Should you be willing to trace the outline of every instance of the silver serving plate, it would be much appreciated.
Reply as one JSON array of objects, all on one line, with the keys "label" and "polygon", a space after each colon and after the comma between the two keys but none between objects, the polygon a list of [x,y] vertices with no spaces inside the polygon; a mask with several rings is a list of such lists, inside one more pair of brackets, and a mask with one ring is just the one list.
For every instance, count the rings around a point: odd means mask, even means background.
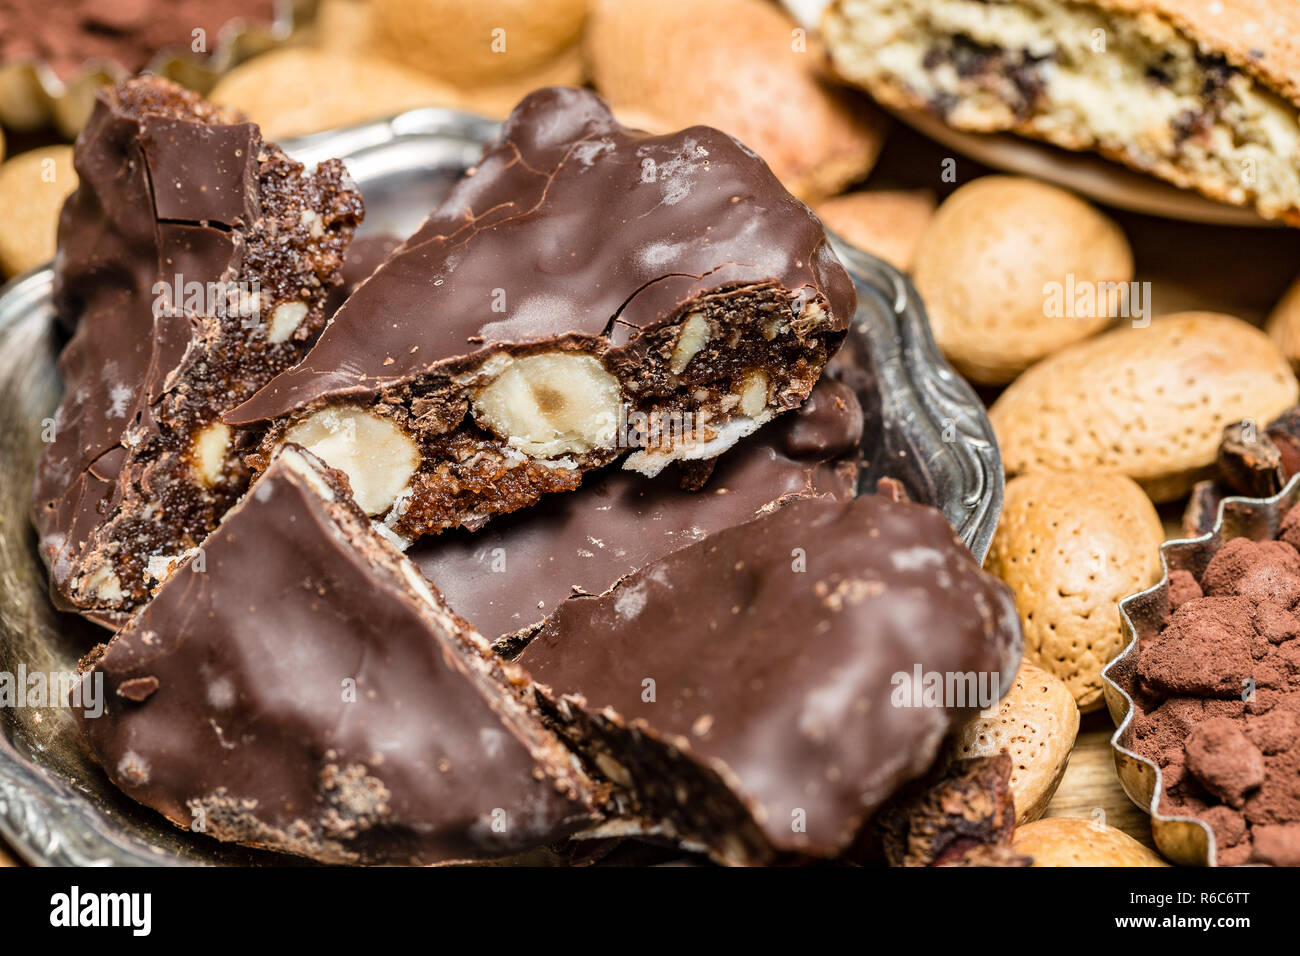
[{"label": "silver serving plate", "polygon": [[[861,301],[846,346],[836,361],[838,374],[861,394],[867,418],[862,491],[871,491],[882,476],[899,479],[914,499],[937,506],[981,561],[988,547],[1001,509],[1004,476],[994,437],[981,403],[940,357],[916,292],[902,275],[880,260],[837,241],[836,249],[854,276]],[[62,865],[149,865],[300,862],[285,857],[224,844],[177,829],[160,816],[124,797],[81,751],[69,709],[4,708],[0,710],[0,834],[27,862]],[[41,445],[42,421],[53,414],[61,389],[55,362],[61,342],[53,324],[50,268],[15,279],[0,296],[0,473],[7,478],[0,490],[0,672],[74,670],[78,657],[108,634],[79,618],[53,610],[28,518],[30,488]],[[496,123],[446,110],[426,108],[391,119],[284,143],[289,153],[309,164],[333,155],[344,159],[364,193],[367,210],[364,232],[408,235],[498,132]]]}]

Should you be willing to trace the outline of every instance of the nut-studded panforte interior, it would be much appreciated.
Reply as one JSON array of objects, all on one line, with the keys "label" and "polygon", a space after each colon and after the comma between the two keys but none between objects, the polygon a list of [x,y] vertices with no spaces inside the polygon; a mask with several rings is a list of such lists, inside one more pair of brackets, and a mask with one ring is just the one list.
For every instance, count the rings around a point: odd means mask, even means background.
[{"label": "nut-studded panforte interior", "polygon": [[80,185],[62,212],[55,296],[62,325],[75,330],[59,361],[65,389],[34,490],[34,520],[57,601],[114,627],[139,605],[186,551],[196,548],[248,486],[250,473],[243,460],[251,435],[226,426],[219,418],[300,359],[325,323],[325,296],[339,281],[345,251],[362,214],[361,197],[341,163],[331,159],[310,173],[260,136],[257,126],[165,80],[142,76],[103,92],[75,153]]},{"label": "nut-studded panforte interior", "polygon": [[805,398],[843,337],[856,300],[851,280],[833,255],[818,219],[784,190],[762,161],[730,137],[702,126],[658,137],[623,128],[592,93],[556,88],[532,94],[512,114],[499,141],[416,233],[349,298],[305,360],[224,418],[236,427],[272,422],[253,467],[262,467],[279,443],[298,442],[347,474],[359,505],[405,541],[453,527],[478,528],[495,515],[531,505],[546,493],[574,490],[587,472],[622,458],[624,467],[652,476],[674,461],[709,460]]}]

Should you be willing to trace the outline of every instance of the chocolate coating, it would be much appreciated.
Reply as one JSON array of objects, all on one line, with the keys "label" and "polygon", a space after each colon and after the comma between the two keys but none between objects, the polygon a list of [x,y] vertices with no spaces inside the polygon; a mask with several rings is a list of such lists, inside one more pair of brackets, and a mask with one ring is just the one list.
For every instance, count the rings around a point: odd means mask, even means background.
[{"label": "chocolate coating", "polygon": [[356,236],[347,250],[341,272],[342,283],[330,289],[325,308],[326,314],[332,316],[361,283],[370,277],[378,267],[403,242],[398,237],[386,234]]},{"label": "chocolate coating", "polygon": [[[345,249],[362,214],[360,196],[338,160],[325,161],[310,175],[273,145],[262,142],[256,126],[165,80],[143,76],[102,91],[74,152],[80,185],[61,213],[53,295],[61,326],[74,333],[58,359],[65,392],[54,420],[54,436],[39,465],[33,496],[33,517],[57,602],[110,626],[119,626],[130,609],[148,598],[147,563],[152,556],[175,556],[198,543],[247,486],[248,474],[238,456],[239,435],[218,456],[216,477],[200,475],[189,463],[197,433],[303,355],[324,322],[324,297],[338,279]],[[255,324],[210,292],[238,286],[256,292],[264,322]],[[305,314],[286,341],[269,339],[268,323],[282,304],[305,307]],[[199,289],[202,306],[195,308],[185,289]]]},{"label": "chocolate coating", "polygon": [[[641,568],[602,596],[569,598],[543,626],[521,657],[566,739],[589,756],[602,750],[623,768],[623,785],[644,817],[667,821],[681,835],[700,839],[724,862],[763,862],[786,854],[833,858],[848,847],[864,822],[898,787],[930,767],[943,736],[973,710],[954,706],[895,706],[896,682],[910,687],[914,672],[997,674],[1006,687],[1020,659],[1022,636],[1010,590],[981,570],[936,509],[867,495],[853,500],[800,499],[746,524],[727,529]],[[791,827],[802,811],[806,832]],[[653,679],[655,693],[647,701],[646,678]],[[584,718],[566,721],[565,707]]]},{"label": "chocolate coating", "polygon": [[257,127],[253,123],[197,124],[188,120],[150,118],[143,127],[140,142],[150,177],[156,219],[195,222],[207,222],[231,228],[241,223],[253,223],[259,215],[256,156],[261,144]]},{"label": "chocolate coating", "polygon": [[346,302],[308,357],[225,417],[233,425],[275,418],[314,402],[373,393],[453,363],[457,366],[502,344],[546,343],[573,336],[599,339],[618,349],[640,333],[679,320],[694,300],[711,291],[744,286],[778,286],[796,299],[824,301],[840,339],[857,302],[851,280],[834,255],[818,220],[786,192],[759,157],[720,131],[701,126],[659,137],[622,127],[590,91],[555,87],[532,93],[513,111],[498,142],[411,238]]},{"label": "chocolate coating", "polygon": [[202,569],[189,562],[175,570],[155,598],[101,652],[88,673],[103,676],[106,710],[98,719],[77,715],[90,750],[117,786],[184,828],[202,818],[204,832],[215,837],[337,862],[425,863],[506,855],[561,835],[588,818],[582,805],[560,791],[575,787],[564,748],[509,704],[496,680],[510,677],[398,554],[377,536],[337,478],[290,445],[206,542]]},{"label": "chocolate coating", "polygon": [[[724,528],[748,521],[778,502],[795,495],[829,495],[846,500],[855,492],[856,468],[847,462],[833,463],[831,457],[849,450],[842,439],[862,417],[855,395],[824,377],[804,406],[751,436],[720,457],[706,484],[698,491],[683,490],[675,470],[650,479],[611,468],[590,476],[577,492],[545,498],[538,506],[500,518],[476,533],[458,531],[420,540],[407,554],[429,581],[433,581],[460,615],[491,640],[514,635],[542,620],[574,591],[599,595],[625,575],[666,554]],[[819,432],[835,435],[835,441],[820,445],[800,439],[801,455],[789,454],[791,432],[808,432],[804,417],[812,407]]]},{"label": "chocolate coating", "polygon": [[849,386],[825,375],[796,415],[788,419],[783,434],[783,448],[790,456],[829,458],[844,454],[858,445],[862,437],[864,426],[864,412],[856,394]]}]

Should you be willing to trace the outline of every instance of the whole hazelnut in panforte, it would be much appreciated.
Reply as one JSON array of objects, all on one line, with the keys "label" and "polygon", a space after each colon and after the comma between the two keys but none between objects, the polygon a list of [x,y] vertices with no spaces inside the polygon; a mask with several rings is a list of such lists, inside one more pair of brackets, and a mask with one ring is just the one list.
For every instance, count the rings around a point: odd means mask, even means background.
[{"label": "whole hazelnut in panforte", "polygon": [[374,52],[466,89],[499,82],[536,71],[579,40],[589,0],[370,0]]},{"label": "whole hazelnut in panforte", "polygon": [[995,402],[989,412],[1008,475],[1033,471],[1084,469],[1125,474],[1138,481],[1153,500],[1160,502],[1180,498],[1214,465],[1224,426],[1245,419],[1267,424],[1298,400],[1300,389],[1286,359],[1264,332],[1232,316],[1205,312],[1186,312],[1155,319],[1145,327],[1123,327],[1048,357],[1020,376]]},{"label": "whole hazelnut in panforte", "polygon": [[904,272],[911,270],[917,246],[934,213],[936,203],[933,191],[922,190],[865,190],[833,197],[815,205],[814,210],[827,228],[849,243],[878,257]]},{"label": "whole hazelnut in panforte", "polygon": [[1039,818],[1047,808],[1064,774],[1079,727],[1079,710],[1069,689],[1059,678],[1026,660],[1022,664],[1013,684],[1001,701],[983,711],[959,730],[956,741],[956,754],[962,758],[987,757],[1006,752],[1010,758],[1010,787],[1014,802],[1017,823],[1022,824]]},{"label": "whole hazelnut in panforte", "polygon": [[0,165],[0,221],[5,225],[0,231],[0,269],[6,277],[12,277],[49,261],[54,257],[59,214],[65,199],[77,187],[77,176],[73,167],[71,146],[59,145],[45,147],[19,154]]},{"label": "whole hazelnut in panforte", "polygon": [[942,351],[963,375],[981,384],[1003,384],[1040,359],[1105,328],[1127,303],[1127,284],[1133,277],[1133,257],[1126,237],[1112,220],[1070,193],[1028,178],[989,175],[962,186],[940,206],[917,246],[912,276],[928,312],[935,338]]},{"label": "whole hazelnut in panforte", "polygon": [[726,131],[760,154],[790,191],[804,200],[830,196],[866,176],[876,161],[884,136],[884,120],[869,102],[827,83],[820,48],[777,7],[762,0],[596,0],[583,43],[593,81],[618,115],[625,109],[653,120],[646,126],[656,133],[701,123]]},{"label": "whole hazelnut in panforte", "polygon": [[1054,817],[1032,822],[1017,828],[1012,843],[1013,850],[1032,858],[1035,867],[1163,867],[1168,865],[1160,856],[1121,830],[1090,819]]},{"label": "whole hazelnut in panforte", "polygon": [[1119,599],[1156,583],[1162,571],[1158,552],[1165,535],[1158,514],[1140,486],[1124,476],[1082,472],[1078,473],[1038,473],[1016,478],[1007,484],[1002,517],[984,566],[1012,587],[1025,632],[1025,658],[1064,681],[1082,712],[1097,709],[1103,705],[1100,671],[1126,643],[1118,612]]}]

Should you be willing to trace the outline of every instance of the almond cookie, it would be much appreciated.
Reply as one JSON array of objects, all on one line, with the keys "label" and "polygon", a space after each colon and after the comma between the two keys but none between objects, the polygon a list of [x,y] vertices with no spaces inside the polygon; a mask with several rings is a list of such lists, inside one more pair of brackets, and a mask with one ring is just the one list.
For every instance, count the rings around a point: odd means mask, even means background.
[{"label": "almond cookie", "polygon": [[1012,587],[1024,627],[1026,659],[1062,679],[1084,713],[1103,706],[1100,671],[1125,644],[1118,611],[1119,600],[1156,582],[1160,575],[1159,545],[1164,541],[1163,527],[1154,506],[1136,483],[1121,475],[1083,473],[1034,473],[1007,483],[1002,517],[986,560],[986,567]]},{"label": "almond cookie", "polygon": [[457,104],[461,110],[496,119],[504,119],[518,102],[534,90],[550,86],[582,86],[586,80],[586,65],[580,46],[575,44],[534,70],[496,83],[483,83],[471,88],[457,88]]},{"label": "almond cookie", "polygon": [[873,254],[904,272],[910,272],[918,243],[934,213],[936,202],[934,194],[929,190],[880,190],[860,191],[837,196],[817,204],[813,209],[828,228],[850,244]]},{"label": "almond cookie", "polygon": [[1062,350],[1026,371],[994,403],[989,413],[1009,476],[1031,471],[1085,469],[1125,474],[1137,480],[1157,503],[1181,497],[1213,465],[1224,425],[1245,419],[1266,423],[1297,401],[1300,389],[1284,356],[1263,332],[1237,318],[1217,313],[1187,312],[1156,319],[1148,327],[1124,327]]},{"label": "almond cookie", "polygon": [[0,165],[0,219],[6,226],[0,233],[0,269],[6,277],[12,277],[50,261],[54,257],[59,213],[65,199],[77,187],[77,178],[72,161],[72,147],[64,145],[44,147],[17,155]]},{"label": "almond cookie", "polygon": [[1266,325],[1267,332],[1294,367],[1300,366],[1300,277],[1286,291],[1270,313]]},{"label": "almond cookie", "polygon": [[1110,218],[1066,191],[1026,178],[989,175],[962,186],[942,204],[918,244],[913,273],[939,347],[963,375],[982,384],[1003,384],[1040,359],[1104,329],[1116,316],[1132,314],[1129,284],[1133,277],[1133,256],[1126,237]]},{"label": "almond cookie", "polygon": [[957,0],[836,0],[823,20],[823,31],[838,71],[890,107],[929,112],[956,129],[978,132],[1011,131],[1073,150],[1091,150],[1219,201],[1254,206],[1262,216],[1300,223],[1300,51],[1300,4],[1287,0],[1006,0],[991,4]]},{"label": "almond cookie", "polygon": [[1035,821],[1017,828],[1012,845],[1013,849],[1032,858],[1036,867],[1164,867],[1168,865],[1160,856],[1121,830],[1089,819],[1066,817],[1055,817]]},{"label": "almond cookie", "polygon": [[587,12],[587,0],[442,0],[371,0],[371,19],[375,53],[466,90],[532,74],[578,41]]},{"label": "almond cookie", "polygon": [[1005,751],[1011,758],[1010,784],[1015,806],[1017,823],[1022,824],[1039,818],[1046,809],[1064,774],[1079,727],[1079,709],[1069,688],[1057,677],[1026,660],[1022,664],[1011,688],[998,704],[983,711],[958,731],[955,748],[957,756],[964,758],[992,756]]},{"label": "almond cookie", "polygon": [[214,104],[237,108],[259,124],[268,137],[287,138],[387,117],[407,110],[432,106],[457,106],[458,91],[421,73],[369,56],[296,47],[263,54],[225,74],[208,96]]},{"label": "almond cookie", "polygon": [[762,0],[598,0],[594,5],[584,44],[594,82],[616,112],[632,108],[658,120],[652,130],[658,132],[698,124],[720,127],[759,153],[792,193],[807,200],[836,194],[871,171],[885,135],[882,117],[868,104],[826,85],[820,48],[782,12]]}]

